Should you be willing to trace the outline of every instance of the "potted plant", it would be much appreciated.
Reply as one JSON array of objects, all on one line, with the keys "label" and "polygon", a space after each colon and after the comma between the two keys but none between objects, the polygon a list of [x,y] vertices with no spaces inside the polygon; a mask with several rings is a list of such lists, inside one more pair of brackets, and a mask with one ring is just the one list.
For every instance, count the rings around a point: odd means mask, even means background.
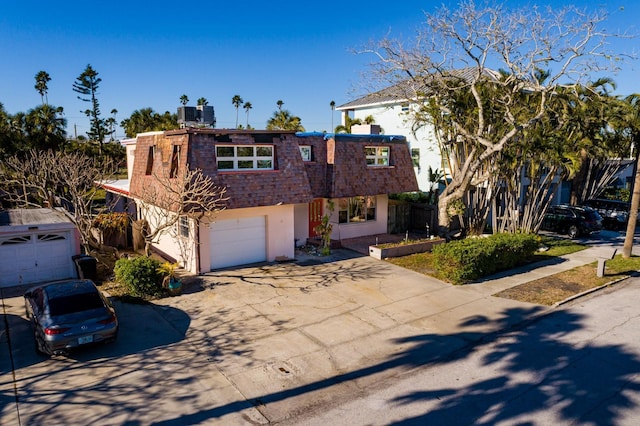
[{"label": "potted plant", "polygon": [[158,267],[157,272],[161,274],[163,277],[162,287],[168,290],[169,294],[173,296],[181,294],[182,287],[182,283],[180,279],[176,276],[176,271],[179,267],[179,263],[164,262]]}]

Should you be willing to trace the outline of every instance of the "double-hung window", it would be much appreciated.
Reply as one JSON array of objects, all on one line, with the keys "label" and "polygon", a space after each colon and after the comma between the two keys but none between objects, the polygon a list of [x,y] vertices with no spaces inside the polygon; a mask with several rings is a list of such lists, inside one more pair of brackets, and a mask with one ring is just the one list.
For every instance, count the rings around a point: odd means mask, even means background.
[{"label": "double-hung window", "polygon": [[190,227],[189,224],[189,220],[187,216],[180,216],[178,220],[177,226],[178,230],[178,235],[182,237],[188,238],[189,236],[189,231]]},{"label": "double-hung window", "polygon": [[224,171],[228,170],[232,171],[255,170],[274,170],[274,148],[270,145],[216,145],[216,154],[218,170]]},{"label": "double-hung window", "polygon": [[368,166],[389,166],[389,160],[390,148],[388,147],[380,146],[376,147],[368,146],[365,149],[366,158],[366,162]]}]

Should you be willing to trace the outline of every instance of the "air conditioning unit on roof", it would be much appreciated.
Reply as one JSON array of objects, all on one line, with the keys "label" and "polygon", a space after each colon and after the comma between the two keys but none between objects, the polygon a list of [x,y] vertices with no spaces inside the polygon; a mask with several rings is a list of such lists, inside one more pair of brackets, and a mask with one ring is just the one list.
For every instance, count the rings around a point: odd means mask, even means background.
[{"label": "air conditioning unit on roof", "polygon": [[213,106],[203,105],[199,105],[195,107],[184,106],[178,107],[177,115],[178,117],[178,123],[183,127],[215,127],[215,115]]}]

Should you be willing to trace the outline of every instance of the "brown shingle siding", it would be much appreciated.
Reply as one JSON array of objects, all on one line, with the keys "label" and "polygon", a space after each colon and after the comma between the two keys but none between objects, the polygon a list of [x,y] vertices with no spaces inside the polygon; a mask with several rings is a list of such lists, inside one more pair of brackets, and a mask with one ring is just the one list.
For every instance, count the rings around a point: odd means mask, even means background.
[{"label": "brown shingle siding", "polygon": [[[337,198],[361,195],[375,195],[418,190],[409,149],[405,140],[382,136],[350,137],[338,135],[329,138],[321,134],[309,134],[297,135],[291,132],[184,129],[157,134],[140,135],[137,140],[136,154],[130,192],[134,195],[147,185],[153,185],[154,176],[145,176],[147,155],[151,146],[157,146],[153,167],[154,174],[170,173],[172,146],[181,145],[180,170],[186,170],[187,163],[191,169],[200,169],[218,184],[227,188],[227,208],[231,209],[286,204],[310,203],[314,198]],[[264,171],[217,171],[215,144],[235,145],[256,144],[272,144],[274,148],[274,170]],[[390,166],[380,167],[366,166],[365,146],[390,146]],[[304,163],[299,150],[300,145],[312,146],[312,161]]]},{"label": "brown shingle siding", "polygon": [[[333,198],[351,197],[358,195],[375,195],[415,191],[419,190],[413,167],[408,145],[404,139],[395,140],[383,137],[378,138],[369,136],[360,138],[336,135],[336,140],[328,144],[329,148],[333,150],[333,155],[329,153],[329,158],[334,157],[332,180],[328,197]],[[365,146],[382,146],[389,147],[389,166],[368,166],[366,162]]]}]

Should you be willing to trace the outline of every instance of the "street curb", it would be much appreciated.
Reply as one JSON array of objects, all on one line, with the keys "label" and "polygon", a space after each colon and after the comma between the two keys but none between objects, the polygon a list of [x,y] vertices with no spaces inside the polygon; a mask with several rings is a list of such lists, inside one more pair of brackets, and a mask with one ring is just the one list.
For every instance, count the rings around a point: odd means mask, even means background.
[{"label": "street curb", "polygon": [[552,305],[553,309],[563,305],[585,296],[598,291],[609,287],[632,277],[632,275],[628,275],[630,276],[620,278],[606,283],[602,285],[582,292],[571,296],[561,301],[557,302]]}]

